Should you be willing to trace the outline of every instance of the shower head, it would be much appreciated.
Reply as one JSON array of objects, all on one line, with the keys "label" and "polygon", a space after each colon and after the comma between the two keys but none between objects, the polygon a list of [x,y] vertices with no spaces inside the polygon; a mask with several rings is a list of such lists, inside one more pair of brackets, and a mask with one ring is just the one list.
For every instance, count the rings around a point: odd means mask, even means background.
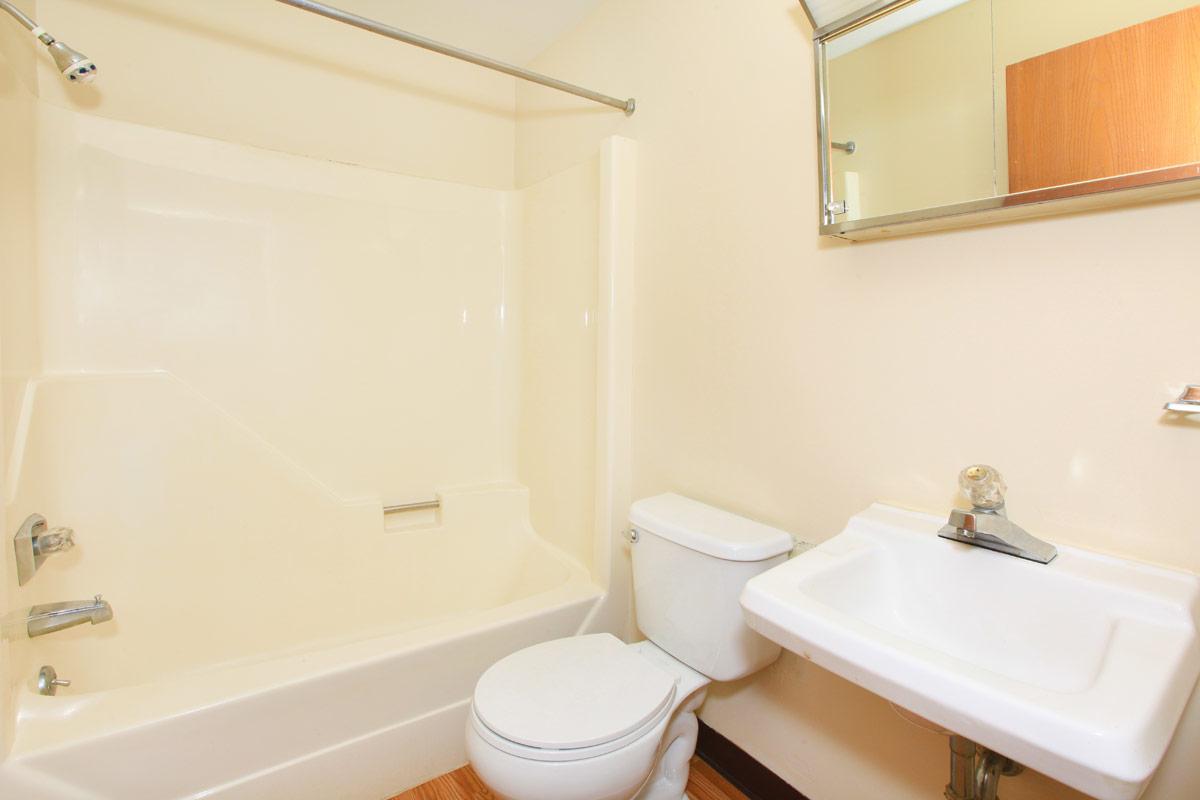
[{"label": "shower head", "polygon": [[90,83],[96,76],[97,68],[93,61],[81,53],[59,41],[8,0],[0,0],[0,9],[8,13],[24,26],[40,41],[45,44],[59,69],[67,80],[74,83]]},{"label": "shower head", "polygon": [[88,83],[95,79],[97,72],[97,67],[91,59],[60,41],[52,41],[47,47],[57,66],[69,82]]}]

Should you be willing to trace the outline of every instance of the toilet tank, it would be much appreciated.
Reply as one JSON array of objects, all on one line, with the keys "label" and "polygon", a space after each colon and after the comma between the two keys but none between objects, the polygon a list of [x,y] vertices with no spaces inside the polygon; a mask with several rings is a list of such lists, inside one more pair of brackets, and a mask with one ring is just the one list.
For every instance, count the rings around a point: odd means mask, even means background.
[{"label": "toilet tank", "polygon": [[630,521],[637,534],[632,550],[635,607],[638,626],[647,638],[679,660],[712,679],[726,681],[746,676],[774,662],[781,648],[753,631],[745,624],[738,599],[748,579],[785,561],[794,544],[790,534],[675,494],[665,494],[638,501],[631,508]]}]

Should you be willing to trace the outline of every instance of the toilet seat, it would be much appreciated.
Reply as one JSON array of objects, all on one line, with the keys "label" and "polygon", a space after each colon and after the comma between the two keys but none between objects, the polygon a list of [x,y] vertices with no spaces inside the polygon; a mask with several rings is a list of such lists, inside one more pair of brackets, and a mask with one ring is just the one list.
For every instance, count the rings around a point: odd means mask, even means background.
[{"label": "toilet seat", "polygon": [[676,694],[676,678],[610,634],[597,634],[545,642],[525,649],[498,661],[479,680],[473,697],[471,723],[479,735],[496,748],[520,757],[540,761],[572,761],[606,754],[626,746],[655,728],[672,709]]}]

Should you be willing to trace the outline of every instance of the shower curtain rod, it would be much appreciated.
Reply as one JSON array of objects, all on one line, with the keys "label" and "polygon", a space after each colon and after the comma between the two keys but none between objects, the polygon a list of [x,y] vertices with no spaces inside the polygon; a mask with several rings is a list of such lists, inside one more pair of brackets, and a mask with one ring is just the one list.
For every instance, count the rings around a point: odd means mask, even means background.
[{"label": "shower curtain rod", "polygon": [[519,78],[623,110],[628,115],[632,115],[636,107],[635,99],[622,100],[484,56],[467,51],[311,0],[275,0],[281,3],[368,31]]}]

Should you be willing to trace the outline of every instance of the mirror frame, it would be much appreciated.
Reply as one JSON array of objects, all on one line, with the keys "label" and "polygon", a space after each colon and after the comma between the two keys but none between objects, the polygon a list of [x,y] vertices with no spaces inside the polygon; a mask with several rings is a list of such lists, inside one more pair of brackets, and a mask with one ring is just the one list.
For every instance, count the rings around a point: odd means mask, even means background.
[{"label": "mirror frame", "polygon": [[1137,173],[1144,181],[1134,186],[1118,184],[1116,179],[1129,176],[1117,176],[946,205],[917,209],[896,214],[838,222],[832,188],[831,142],[828,129],[829,115],[827,44],[830,40],[864,26],[921,0],[878,0],[853,14],[813,31],[817,97],[819,176],[819,233],[823,236],[858,241],[965,227],[1113,207],[1200,194],[1200,164],[1194,165],[1190,175],[1183,175],[1179,166]]}]

